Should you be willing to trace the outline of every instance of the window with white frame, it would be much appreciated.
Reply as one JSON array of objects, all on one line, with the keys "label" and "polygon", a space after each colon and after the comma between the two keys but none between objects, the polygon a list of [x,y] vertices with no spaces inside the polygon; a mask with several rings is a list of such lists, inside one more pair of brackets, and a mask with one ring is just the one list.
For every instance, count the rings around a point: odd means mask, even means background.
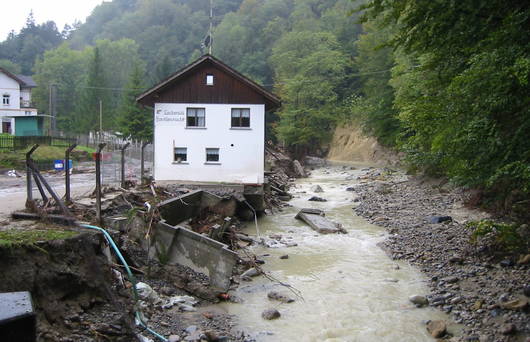
[{"label": "window with white frame", "polygon": [[213,86],[214,84],[214,75],[210,74],[207,74],[206,77],[206,85]]},{"label": "window with white frame", "polygon": [[205,108],[187,108],[186,117],[186,123],[187,127],[205,127]]},{"label": "window with white frame", "polygon": [[2,98],[2,101],[3,105],[8,106],[10,103],[10,95],[8,94],[4,94]]},{"label": "window with white frame", "polygon": [[219,148],[206,148],[206,163],[211,162],[215,163],[219,162]]},{"label": "window with white frame", "polygon": [[181,147],[175,147],[174,150],[174,162],[180,163],[188,161],[187,160],[187,148]]},{"label": "window with white frame", "polygon": [[231,127],[236,128],[243,127],[247,128],[250,127],[250,109],[248,108],[232,108],[231,115]]}]

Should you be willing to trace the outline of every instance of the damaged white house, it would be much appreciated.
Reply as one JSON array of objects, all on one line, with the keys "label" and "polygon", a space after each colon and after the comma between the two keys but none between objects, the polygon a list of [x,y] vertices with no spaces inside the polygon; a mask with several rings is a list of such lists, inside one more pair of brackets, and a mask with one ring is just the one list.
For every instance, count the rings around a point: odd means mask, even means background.
[{"label": "damaged white house", "polygon": [[254,82],[210,55],[206,55],[173,74],[139,96],[136,102],[154,109],[154,178],[158,181],[175,181],[210,182],[261,185],[264,181],[264,162],[265,118],[266,112],[277,109],[280,105],[280,99]]}]

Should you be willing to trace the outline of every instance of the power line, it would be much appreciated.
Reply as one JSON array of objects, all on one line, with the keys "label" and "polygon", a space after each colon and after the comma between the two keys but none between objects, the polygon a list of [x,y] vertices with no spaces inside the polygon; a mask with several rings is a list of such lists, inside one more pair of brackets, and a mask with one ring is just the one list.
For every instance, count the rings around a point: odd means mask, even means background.
[{"label": "power line", "polygon": [[[84,86],[77,86],[74,88],[89,89],[98,89],[105,90],[124,91],[135,90],[142,91],[146,88],[124,88],[106,87]],[[393,70],[393,68],[388,69],[370,72],[352,74],[348,74],[355,77],[362,76],[367,76],[377,74],[385,73]],[[286,81],[295,80],[292,78],[288,79],[283,79],[282,82],[277,82],[270,84],[263,84],[260,86],[265,86],[284,85]],[[416,68],[420,67],[420,65],[415,65],[406,70],[401,73],[407,73]],[[8,88],[0,87],[0,89],[5,90],[21,90],[18,88]],[[315,82],[312,80],[300,80],[303,82]]]}]

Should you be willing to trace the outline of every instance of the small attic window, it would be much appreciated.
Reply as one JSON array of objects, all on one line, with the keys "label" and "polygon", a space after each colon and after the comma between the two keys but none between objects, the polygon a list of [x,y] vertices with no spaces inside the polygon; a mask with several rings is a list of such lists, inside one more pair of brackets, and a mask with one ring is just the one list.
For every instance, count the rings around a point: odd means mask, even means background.
[{"label": "small attic window", "polygon": [[206,85],[213,86],[214,84],[214,75],[210,74],[207,74],[206,77]]}]

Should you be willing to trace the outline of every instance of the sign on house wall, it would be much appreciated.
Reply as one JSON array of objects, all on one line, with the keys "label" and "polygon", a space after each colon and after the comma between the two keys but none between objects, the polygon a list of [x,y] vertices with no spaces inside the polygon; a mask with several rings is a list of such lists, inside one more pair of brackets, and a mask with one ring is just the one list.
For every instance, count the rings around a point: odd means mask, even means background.
[{"label": "sign on house wall", "polygon": [[170,126],[180,122],[185,122],[185,112],[181,110],[163,109],[157,109],[155,112],[155,124],[160,125],[166,126]]}]

